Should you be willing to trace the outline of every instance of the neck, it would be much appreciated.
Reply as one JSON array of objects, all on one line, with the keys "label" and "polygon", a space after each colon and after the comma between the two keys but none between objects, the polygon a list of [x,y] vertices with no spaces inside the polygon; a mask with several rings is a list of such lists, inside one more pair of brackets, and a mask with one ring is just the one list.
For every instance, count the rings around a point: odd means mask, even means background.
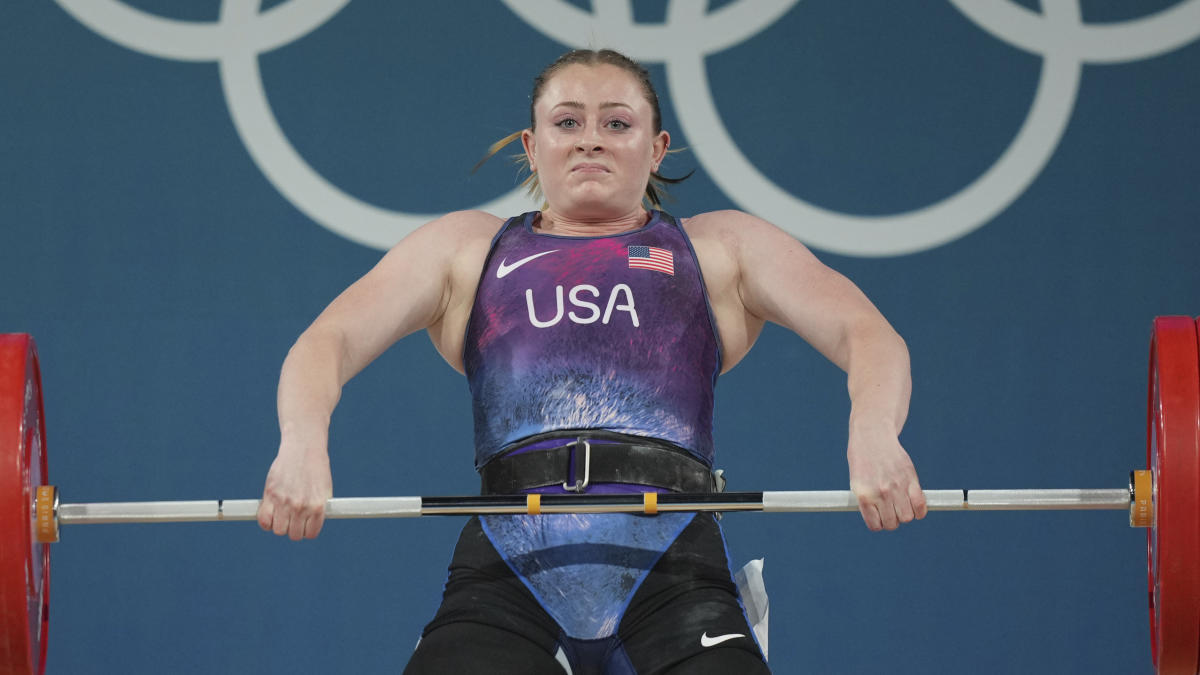
[{"label": "neck", "polygon": [[615,218],[610,217],[593,219],[585,218],[570,218],[559,214],[549,207],[544,210],[534,227],[539,232],[564,236],[604,236],[623,233],[643,227],[649,220],[651,214],[639,205],[633,211]]}]

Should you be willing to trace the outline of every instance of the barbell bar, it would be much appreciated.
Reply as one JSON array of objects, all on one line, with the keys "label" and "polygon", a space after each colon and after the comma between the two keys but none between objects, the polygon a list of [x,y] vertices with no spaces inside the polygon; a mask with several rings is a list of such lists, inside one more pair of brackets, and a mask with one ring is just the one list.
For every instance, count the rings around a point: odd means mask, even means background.
[{"label": "barbell bar", "polygon": [[[927,506],[932,511],[1059,510],[1128,510],[1131,527],[1146,527],[1152,659],[1158,675],[1197,675],[1200,664],[1200,332],[1200,320],[1184,317],[1158,317],[1153,324],[1150,347],[1147,426],[1147,469],[1131,471],[1127,487],[1110,489],[925,490]],[[0,674],[44,675],[48,630],[50,543],[58,541],[60,526],[85,524],[248,521],[256,519],[259,499],[60,504],[58,489],[47,483],[47,458],[39,363],[35,343],[28,334],[0,335],[0,537]],[[600,494],[541,494],[485,496],[333,498],[326,503],[326,519],[502,514],[621,513],[653,514],[678,511],[857,512],[858,500],[850,491],[781,491],[775,492]]]},{"label": "barbell bar", "polygon": [[[542,494],[485,496],[332,498],[326,502],[325,519],[392,518],[444,515],[530,515],[580,513],[628,513],[761,511],[766,512],[847,512],[859,510],[857,498],[851,491],[776,491],[766,492],[603,494],[590,495]],[[40,486],[35,499],[35,510],[38,515],[37,540],[42,543],[57,542],[59,525],[92,524],[244,521],[255,520],[260,501],[256,499],[59,504],[56,486]],[[1129,488],[1110,489],[924,490],[929,511],[980,510],[1130,510],[1132,524],[1138,499],[1133,479],[1149,470],[1135,471]],[[1141,495],[1143,518],[1149,516],[1146,504],[1150,499],[1147,486]]]}]

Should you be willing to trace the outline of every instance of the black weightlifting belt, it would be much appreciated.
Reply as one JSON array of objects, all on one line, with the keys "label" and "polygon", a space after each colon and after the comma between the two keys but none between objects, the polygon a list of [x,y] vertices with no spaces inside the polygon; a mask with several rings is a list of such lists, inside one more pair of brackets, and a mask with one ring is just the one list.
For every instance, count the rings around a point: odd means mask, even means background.
[{"label": "black weightlifting belt", "polygon": [[679,492],[708,493],[716,491],[715,479],[709,467],[681,448],[639,437],[600,431],[587,431],[565,435],[561,432],[538,435],[525,440],[522,447],[551,438],[561,439],[562,445],[519,452],[519,447],[493,459],[480,469],[482,494],[514,494],[531,489],[557,485],[571,491],[581,492],[591,483],[620,483],[653,486]]}]

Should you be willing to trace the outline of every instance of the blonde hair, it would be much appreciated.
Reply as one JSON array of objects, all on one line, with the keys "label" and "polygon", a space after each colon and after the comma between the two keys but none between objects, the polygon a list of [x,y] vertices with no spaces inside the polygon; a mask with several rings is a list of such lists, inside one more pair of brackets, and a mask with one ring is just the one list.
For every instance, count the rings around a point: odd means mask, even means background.
[{"label": "blonde hair", "polygon": [[[620,68],[636,77],[653,112],[653,127],[656,134],[662,130],[659,101],[647,70],[635,61],[611,49],[592,50],[588,49],[579,49],[566,52],[543,70],[535,79],[530,99],[530,130],[536,129],[535,107],[545,85],[558,71],[570,65],[612,65]],[[655,171],[651,172],[646,188],[643,201],[656,208],[661,207],[663,198],[671,198],[665,189],[667,184],[678,184],[693,174],[694,170],[679,178],[668,178]],[[521,170],[529,173],[521,184],[536,201],[544,198],[536,172],[530,170],[529,158],[522,152],[510,156]],[[524,129],[508,135],[492,144],[485,155],[472,169],[473,173],[506,146],[519,139]],[[669,149],[668,154],[683,151]]]}]

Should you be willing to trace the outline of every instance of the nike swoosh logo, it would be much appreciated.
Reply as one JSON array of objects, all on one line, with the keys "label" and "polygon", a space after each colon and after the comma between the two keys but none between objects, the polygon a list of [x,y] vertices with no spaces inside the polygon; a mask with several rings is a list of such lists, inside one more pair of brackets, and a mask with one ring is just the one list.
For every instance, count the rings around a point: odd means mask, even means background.
[{"label": "nike swoosh logo", "polygon": [[537,258],[557,251],[557,249],[534,254],[510,264],[506,264],[506,259],[501,261],[497,269],[496,276],[499,279],[504,277],[519,267]]},{"label": "nike swoosh logo", "polygon": [[708,637],[705,631],[700,640],[700,642],[702,647],[711,647],[732,639],[740,638],[744,638],[745,634],[728,634],[712,637]]}]

